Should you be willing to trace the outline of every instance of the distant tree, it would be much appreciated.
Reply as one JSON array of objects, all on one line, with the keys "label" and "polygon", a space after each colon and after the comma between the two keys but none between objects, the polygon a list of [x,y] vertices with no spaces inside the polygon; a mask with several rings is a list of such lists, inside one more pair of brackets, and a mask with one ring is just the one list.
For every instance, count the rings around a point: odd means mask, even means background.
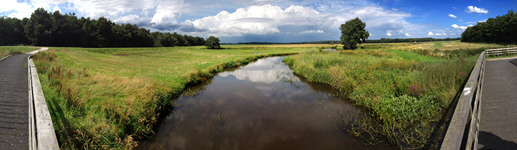
[{"label": "distant tree", "polygon": [[[23,21],[16,18],[5,17],[1,16],[3,17],[0,17],[0,45],[11,45],[26,44],[30,44],[27,38],[26,38],[24,30]],[[24,18],[25,22],[27,22],[28,18]]]},{"label": "distant tree", "polygon": [[340,28],[341,32],[341,42],[344,46],[343,49],[351,49],[353,50],[358,48],[357,44],[360,44],[366,41],[366,40],[369,36],[369,32],[365,30],[366,23],[362,22],[357,16],[356,18],[349,21],[345,22],[345,24],[341,24]]},{"label": "distant tree", "polygon": [[83,18],[85,17],[77,18],[74,13],[63,14],[59,11],[49,12],[42,8],[38,8],[31,14],[31,18],[18,19],[0,16],[0,45],[11,45],[28,44],[42,46],[60,46],[73,47],[77,46],[86,47],[138,47],[161,46],[169,47],[170,46],[188,46],[205,45],[205,40],[201,37],[195,37],[188,35],[182,35],[175,32],[173,34],[169,33],[154,32],[152,33],[148,30],[132,24],[118,24],[103,17],[97,19]]},{"label": "distant tree", "polygon": [[220,42],[219,38],[213,37],[215,36],[210,36],[205,42],[205,46],[209,49],[219,49],[220,47],[220,43],[218,42]]},{"label": "distant tree", "polygon": [[42,8],[38,8],[32,13],[30,18],[27,22],[25,26],[25,33],[27,37],[31,42],[34,45],[44,46],[48,46],[52,44],[51,37],[52,21],[51,16],[46,10]]},{"label": "distant tree", "polygon": [[479,22],[475,25],[467,28],[462,34],[461,39],[462,42],[475,42],[488,43],[513,44],[517,43],[517,13],[511,9],[507,14],[502,16],[498,16],[494,18],[489,18],[484,22]]}]

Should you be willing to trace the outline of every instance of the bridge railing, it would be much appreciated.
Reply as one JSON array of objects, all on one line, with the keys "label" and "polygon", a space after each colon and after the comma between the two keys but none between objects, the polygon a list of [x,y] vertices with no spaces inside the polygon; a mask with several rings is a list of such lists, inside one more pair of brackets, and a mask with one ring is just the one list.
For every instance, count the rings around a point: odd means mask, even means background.
[{"label": "bridge railing", "polygon": [[450,123],[441,146],[440,150],[455,150],[464,149],[468,150],[475,149],[477,150],[479,130],[479,123],[481,111],[483,84],[484,74],[486,61],[486,57],[493,56],[497,56],[511,54],[517,54],[517,47],[510,48],[488,49],[481,53],[471,74],[459,98]]},{"label": "bridge railing", "polygon": [[459,98],[450,123],[444,138],[441,148],[441,150],[451,150],[468,149],[466,150],[477,149],[478,138],[479,130],[479,122],[481,110],[481,104],[482,90],[485,66],[487,53],[488,49],[487,51],[482,52],[478,59],[474,68],[471,73],[469,78]]},{"label": "bridge railing", "polygon": [[489,49],[485,50],[487,58],[489,56],[498,56],[506,54],[517,54],[517,47],[512,47],[514,48],[505,48],[493,49]]},{"label": "bridge railing", "polygon": [[59,149],[57,139],[52,121],[41,86],[41,85],[34,62],[30,59],[30,55],[27,63],[28,67],[29,95],[29,149],[32,150],[40,149],[41,150],[55,150]]}]

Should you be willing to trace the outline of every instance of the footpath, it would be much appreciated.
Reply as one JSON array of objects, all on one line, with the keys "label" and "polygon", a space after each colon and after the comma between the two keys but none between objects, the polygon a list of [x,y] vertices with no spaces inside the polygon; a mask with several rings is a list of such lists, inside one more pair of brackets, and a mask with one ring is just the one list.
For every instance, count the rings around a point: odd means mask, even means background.
[{"label": "footpath", "polygon": [[24,54],[19,54],[11,56],[1,61],[0,62],[0,149],[29,149],[29,119],[28,76],[27,62],[28,56],[35,54],[40,51],[46,50],[49,48],[42,48],[39,50]]}]

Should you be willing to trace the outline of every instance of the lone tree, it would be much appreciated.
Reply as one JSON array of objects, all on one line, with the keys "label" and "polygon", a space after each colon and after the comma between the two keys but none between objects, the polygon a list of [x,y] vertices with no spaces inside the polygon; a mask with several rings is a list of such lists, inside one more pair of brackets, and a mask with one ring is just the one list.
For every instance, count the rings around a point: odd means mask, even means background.
[{"label": "lone tree", "polygon": [[213,37],[215,36],[210,36],[205,42],[205,46],[209,49],[219,49],[220,47],[220,43],[218,42],[220,42],[219,38]]},{"label": "lone tree", "polygon": [[341,34],[341,38],[340,36],[341,42],[344,46],[343,49],[350,49],[352,50],[357,49],[357,44],[360,44],[364,42],[369,36],[369,32],[365,30],[366,23],[362,22],[357,16],[355,19],[350,20],[346,22],[340,26]]}]

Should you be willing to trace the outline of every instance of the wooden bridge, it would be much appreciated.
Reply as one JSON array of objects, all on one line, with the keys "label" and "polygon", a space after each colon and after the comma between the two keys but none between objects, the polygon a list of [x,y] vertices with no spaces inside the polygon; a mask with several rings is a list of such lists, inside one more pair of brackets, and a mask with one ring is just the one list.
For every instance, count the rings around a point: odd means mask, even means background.
[{"label": "wooden bridge", "polygon": [[455,108],[454,113],[440,149],[446,150],[473,149],[517,149],[517,57],[492,60],[487,61],[486,57],[517,53],[517,47],[513,48],[489,49],[483,52],[478,59],[476,64],[462,92]]},{"label": "wooden bridge", "polygon": [[49,48],[43,48],[26,54],[21,54],[5,57],[0,60],[0,149],[33,149],[50,150],[59,149],[57,140],[52,122],[36,70],[33,62],[30,57],[40,51],[46,50]]}]

